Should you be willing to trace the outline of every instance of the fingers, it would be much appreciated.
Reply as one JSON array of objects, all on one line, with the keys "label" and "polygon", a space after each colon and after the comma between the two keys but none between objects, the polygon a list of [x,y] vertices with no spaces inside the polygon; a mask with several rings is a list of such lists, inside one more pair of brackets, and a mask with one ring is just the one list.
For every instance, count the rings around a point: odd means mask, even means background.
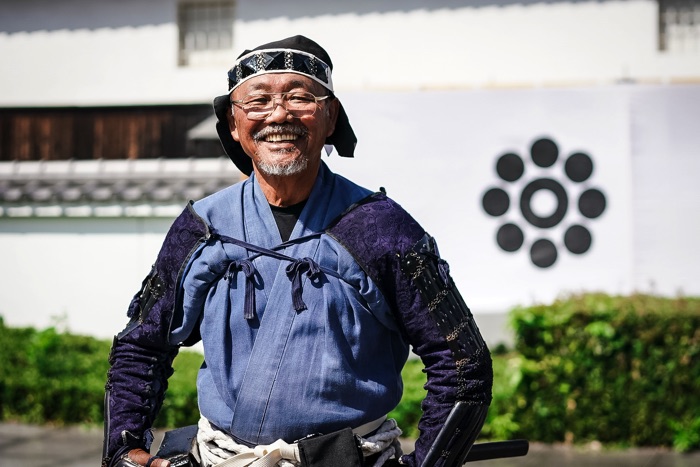
[{"label": "fingers", "polygon": [[171,463],[167,460],[158,458],[159,459],[155,459],[151,464],[151,467],[169,467]]},{"label": "fingers", "polygon": [[142,449],[134,449],[129,451],[128,458],[142,466],[149,467],[169,467],[170,463],[168,460],[159,458],[153,457],[147,452]]}]

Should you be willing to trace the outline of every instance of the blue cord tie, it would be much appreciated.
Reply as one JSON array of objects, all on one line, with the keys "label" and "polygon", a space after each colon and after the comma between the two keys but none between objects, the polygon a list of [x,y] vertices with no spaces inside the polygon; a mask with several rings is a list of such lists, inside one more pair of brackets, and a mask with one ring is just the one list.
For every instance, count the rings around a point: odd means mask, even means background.
[{"label": "blue cord tie", "polygon": [[226,276],[230,281],[230,285],[233,284],[232,277],[238,271],[242,271],[246,277],[244,307],[244,318],[249,321],[255,317],[255,303],[254,278],[256,270],[251,260],[245,259],[243,260],[234,261],[229,264]]},{"label": "blue cord tie", "polygon": [[298,259],[294,261],[286,267],[286,273],[292,282],[292,296],[294,309],[298,312],[308,309],[302,298],[302,274],[306,273],[307,277],[314,279],[321,273],[321,268],[313,259],[306,257],[307,258]]}]

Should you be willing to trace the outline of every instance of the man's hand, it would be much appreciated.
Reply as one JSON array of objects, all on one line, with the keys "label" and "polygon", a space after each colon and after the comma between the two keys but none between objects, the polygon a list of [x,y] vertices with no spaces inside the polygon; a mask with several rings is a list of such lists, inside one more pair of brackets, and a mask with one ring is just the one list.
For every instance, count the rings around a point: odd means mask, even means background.
[{"label": "man's hand", "polygon": [[149,467],[170,467],[170,463],[167,459],[154,458],[147,452],[142,449],[134,449],[128,452],[128,458],[134,462],[142,466]]}]

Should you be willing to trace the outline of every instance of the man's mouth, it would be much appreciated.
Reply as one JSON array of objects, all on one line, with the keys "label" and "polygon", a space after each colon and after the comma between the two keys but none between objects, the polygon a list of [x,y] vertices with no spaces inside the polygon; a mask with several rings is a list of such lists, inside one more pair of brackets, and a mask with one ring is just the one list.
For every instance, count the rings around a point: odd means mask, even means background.
[{"label": "man's mouth", "polygon": [[277,142],[294,141],[300,137],[298,135],[290,134],[286,133],[288,134],[271,134],[264,137],[264,141],[269,142]]},{"label": "man's mouth", "polygon": [[271,125],[254,134],[254,140],[273,143],[286,142],[293,142],[306,135],[307,131],[303,126],[295,125]]}]

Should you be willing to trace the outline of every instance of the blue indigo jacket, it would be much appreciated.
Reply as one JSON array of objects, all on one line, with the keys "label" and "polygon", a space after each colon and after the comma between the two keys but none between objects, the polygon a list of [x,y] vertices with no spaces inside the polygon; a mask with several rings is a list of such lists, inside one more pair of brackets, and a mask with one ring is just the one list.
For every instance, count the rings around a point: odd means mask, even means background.
[{"label": "blue indigo jacket", "polygon": [[467,400],[475,411],[464,423],[471,433],[454,435],[474,443],[490,400],[491,380],[489,351],[479,350],[467,365],[457,360],[444,329],[439,329],[425,294],[402,268],[402,260],[427,234],[401,207],[381,193],[374,194],[337,175],[323,165],[313,189],[288,242],[282,243],[273,215],[254,176],[189,206],[170,229],[153,270],[132,302],[129,314],[133,320],[114,341],[107,387],[106,464],[125,449],[150,446],[149,429],[162,400],[177,348],[202,340],[205,357],[197,379],[199,410],[209,421],[246,445],[267,444],[281,438],[290,443],[307,435],[358,426],[385,415],[397,405],[402,395],[401,371],[411,346],[426,366],[428,381],[416,450],[401,462],[419,466],[456,401]]}]

